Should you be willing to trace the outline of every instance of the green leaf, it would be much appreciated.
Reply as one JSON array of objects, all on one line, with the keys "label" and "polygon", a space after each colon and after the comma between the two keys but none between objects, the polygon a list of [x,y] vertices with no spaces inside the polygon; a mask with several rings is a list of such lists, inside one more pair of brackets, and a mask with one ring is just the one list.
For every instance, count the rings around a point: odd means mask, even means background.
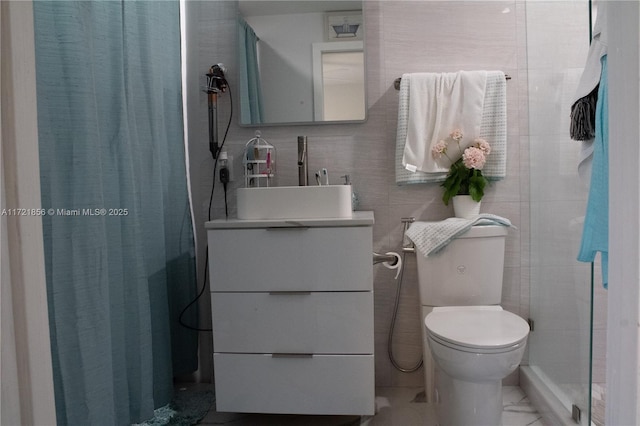
[{"label": "green leaf", "polygon": [[456,173],[454,169],[452,169],[445,180],[441,185],[445,190],[443,196],[443,201],[445,205],[448,205],[449,200],[459,192],[461,181],[460,176]]},{"label": "green leaf", "polygon": [[469,194],[474,201],[479,201],[483,198],[484,194],[484,189],[486,185],[487,181],[482,175],[480,171],[474,171],[473,175],[469,179]]},{"label": "green leaf", "polygon": [[484,195],[484,189],[488,181],[482,175],[481,170],[471,169],[467,169],[464,165],[462,159],[460,159],[452,164],[444,182],[441,185],[445,190],[442,198],[445,205],[447,206],[451,198],[457,195],[470,195],[476,201],[480,201]]}]

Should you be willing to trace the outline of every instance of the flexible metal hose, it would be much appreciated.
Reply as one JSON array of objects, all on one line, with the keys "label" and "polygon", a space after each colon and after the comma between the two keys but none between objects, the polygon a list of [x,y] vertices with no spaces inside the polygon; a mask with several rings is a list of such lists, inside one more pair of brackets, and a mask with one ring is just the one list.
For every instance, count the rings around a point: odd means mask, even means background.
[{"label": "flexible metal hose", "polygon": [[403,250],[402,259],[402,266],[397,287],[394,308],[390,327],[388,337],[388,356],[393,366],[398,370],[405,373],[409,373],[417,371],[422,366],[423,362],[422,355],[419,361],[415,366],[409,368],[405,368],[399,365],[399,364],[395,359],[393,353],[393,334],[395,326],[395,323],[399,307],[399,303],[404,273],[406,252]]}]

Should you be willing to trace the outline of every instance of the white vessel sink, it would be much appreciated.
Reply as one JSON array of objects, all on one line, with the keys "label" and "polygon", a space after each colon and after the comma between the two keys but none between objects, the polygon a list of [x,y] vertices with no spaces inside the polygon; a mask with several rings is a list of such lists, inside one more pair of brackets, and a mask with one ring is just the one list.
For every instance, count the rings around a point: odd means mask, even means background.
[{"label": "white vessel sink", "polygon": [[311,219],[334,218],[352,218],[352,198],[350,185],[325,185],[323,186],[294,186],[247,188],[238,188],[237,193],[237,211],[238,219]]}]

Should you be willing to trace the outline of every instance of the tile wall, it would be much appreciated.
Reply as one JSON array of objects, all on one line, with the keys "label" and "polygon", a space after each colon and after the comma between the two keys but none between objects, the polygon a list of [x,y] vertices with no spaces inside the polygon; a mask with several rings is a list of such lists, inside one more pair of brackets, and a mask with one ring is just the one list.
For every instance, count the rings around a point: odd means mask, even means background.
[{"label": "tile wall", "polygon": [[[296,138],[299,134],[309,136],[309,170],[327,167],[335,184],[339,175],[349,174],[360,199],[360,209],[373,211],[375,215],[374,248],[378,252],[401,251],[401,217],[412,216],[419,220],[440,220],[452,215],[452,210],[441,203],[441,188],[434,184],[398,187],[394,177],[394,156],[398,94],[392,85],[395,79],[408,72],[448,72],[460,70],[499,69],[512,77],[508,84],[508,178],[490,185],[482,204],[482,211],[508,217],[517,228],[509,231],[503,289],[503,307],[527,319],[529,302],[529,162],[525,5],[523,1],[380,1],[366,0],[364,4],[367,58],[368,120],[363,124],[308,126],[278,126],[261,128],[262,136],[277,147],[278,185],[297,185]],[[206,72],[211,65],[220,62],[227,64],[230,84],[235,89],[234,59],[236,3],[232,1],[189,2],[187,12],[187,44],[192,47],[187,52],[187,85],[189,160],[199,261],[200,286],[204,272],[206,236],[204,229],[210,197],[213,163],[208,151],[207,97],[201,90]],[[422,370],[409,374],[397,372],[387,358],[387,337],[397,285],[393,272],[378,265],[374,267],[376,351],[376,386],[420,386],[423,380]],[[421,344],[417,281],[414,258],[408,254],[394,341],[395,358],[403,365],[413,365],[421,355]],[[245,142],[252,137],[255,129],[239,127],[234,117],[225,146],[234,157],[235,179],[228,193],[230,217],[235,215],[234,189],[241,184],[241,156]],[[222,187],[216,185],[211,218],[224,218],[224,209]],[[219,122],[225,125],[230,108],[229,95],[224,93],[219,100]],[[211,335],[201,332],[201,359],[211,359]],[[205,296],[199,305],[202,325],[210,321],[209,301]],[[211,376],[210,363],[203,360],[199,374],[205,380]],[[517,375],[512,375],[506,382],[517,385]]]}]

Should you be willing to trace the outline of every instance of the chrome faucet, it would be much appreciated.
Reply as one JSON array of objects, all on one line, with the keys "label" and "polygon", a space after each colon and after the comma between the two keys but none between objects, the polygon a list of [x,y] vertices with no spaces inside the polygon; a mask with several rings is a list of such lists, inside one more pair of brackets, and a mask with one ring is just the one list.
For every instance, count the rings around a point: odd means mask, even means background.
[{"label": "chrome faucet", "polygon": [[298,144],[298,168],[299,186],[308,186],[308,161],[307,140],[307,136],[298,136],[297,142]]}]

